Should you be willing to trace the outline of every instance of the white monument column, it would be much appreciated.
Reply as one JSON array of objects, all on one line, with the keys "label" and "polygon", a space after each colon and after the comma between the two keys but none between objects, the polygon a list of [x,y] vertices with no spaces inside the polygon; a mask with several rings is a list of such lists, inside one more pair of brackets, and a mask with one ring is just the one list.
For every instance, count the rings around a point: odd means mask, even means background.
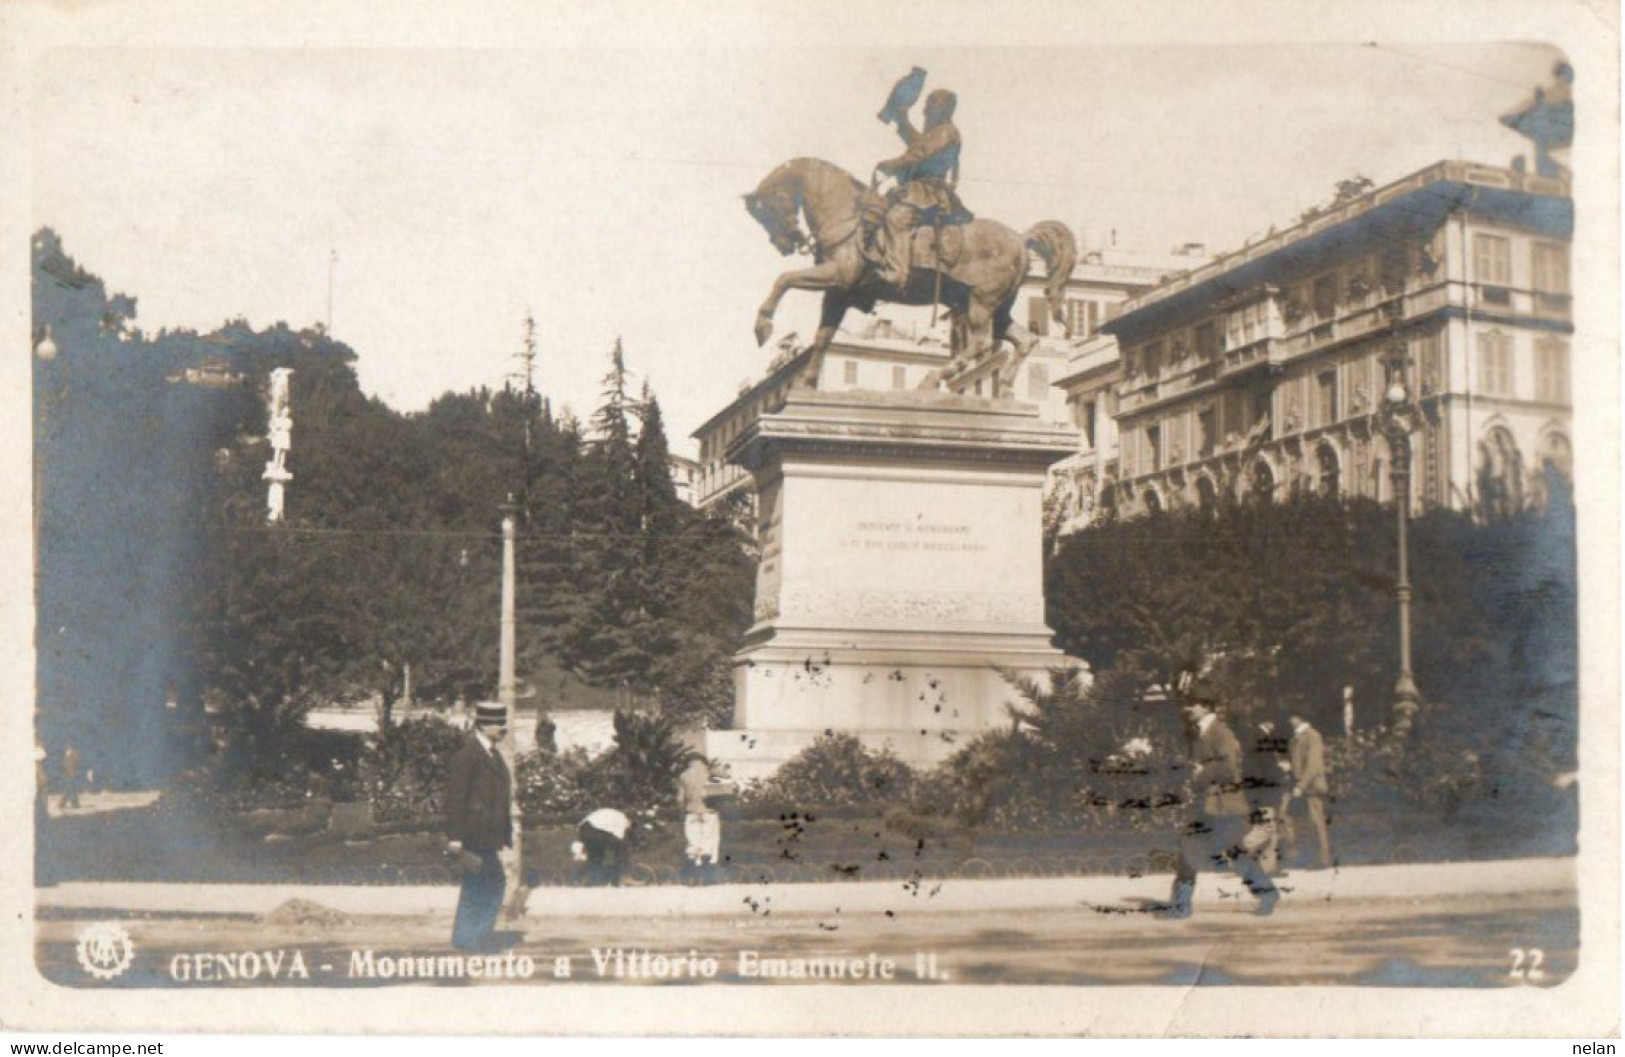
[{"label": "white monument column", "polygon": [[285,485],[294,477],[286,467],[286,458],[291,445],[292,425],[289,380],[293,372],[293,368],[281,367],[271,371],[270,380],[268,432],[272,455],[262,476],[268,482],[267,507],[267,521],[274,524],[283,520],[285,501]]},{"label": "white monument column", "polygon": [[735,442],[729,457],[754,473],[759,492],[759,562],[754,624],[736,658],[733,729],[710,732],[706,752],[729,763],[736,777],[763,777],[829,730],[854,734],[871,747],[888,747],[911,764],[926,766],[945,760],[980,732],[1010,723],[1005,705],[1018,697],[1000,669],[1032,676],[1075,663],[1052,646],[1043,597],[1042,501],[1046,469],[1075,450],[1076,438],[1067,428],[1041,422],[1035,405],[941,393],[797,392]]}]

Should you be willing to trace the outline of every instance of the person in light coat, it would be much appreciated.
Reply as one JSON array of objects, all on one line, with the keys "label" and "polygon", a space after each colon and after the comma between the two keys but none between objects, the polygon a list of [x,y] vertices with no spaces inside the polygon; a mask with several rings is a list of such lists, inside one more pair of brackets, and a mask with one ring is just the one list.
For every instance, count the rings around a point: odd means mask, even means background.
[{"label": "person in light coat", "polygon": [[1292,784],[1282,808],[1283,817],[1287,815],[1293,802],[1303,805],[1317,840],[1317,868],[1329,868],[1333,862],[1330,848],[1327,803],[1329,791],[1322,735],[1301,714],[1295,713],[1289,717],[1292,730],[1288,751]]},{"label": "person in light coat", "polygon": [[694,755],[678,781],[678,800],[684,814],[685,870],[692,880],[705,880],[712,874],[719,859],[721,830],[719,814],[711,802],[716,793],[709,764],[702,756]]}]

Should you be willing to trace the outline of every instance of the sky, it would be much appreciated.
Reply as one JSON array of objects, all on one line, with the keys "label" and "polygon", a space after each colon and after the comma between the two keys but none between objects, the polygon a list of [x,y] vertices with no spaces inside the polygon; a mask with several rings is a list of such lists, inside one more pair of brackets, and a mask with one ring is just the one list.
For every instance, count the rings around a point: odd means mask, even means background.
[{"label": "sky", "polygon": [[[827,158],[865,179],[874,163],[901,150],[893,131],[874,118],[895,79],[917,64],[959,95],[963,197],[973,211],[1022,229],[1043,218],[1066,221],[1085,243],[1162,253],[1189,241],[1228,251],[1330,198],[1335,183],[1359,172],[1381,185],[1448,156],[1505,165],[1528,145],[1496,120],[1546,80],[1559,52],[1538,44],[1385,44],[791,48],[768,42],[746,46],[290,49],[245,47],[65,48],[38,65],[31,89],[33,225],[56,228],[68,252],[113,289],[137,296],[141,327],[209,330],[232,318],[302,327],[329,319],[335,336],[356,349],[362,388],[402,410],[418,410],[443,391],[500,384],[517,369],[526,312],[537,318],[539,388],[586,419],[594,408],[612,344],[621,339],[629,367],[660,397],[675,451],[693,453],[688,434],[762,371],[775,348],[757,349],[751,333],[755,310],[778,271],[808,262],[779,257],[740,200],[776,164],[801,154]],[[790,294],[773,340],[814,330],[816,295]]]}]

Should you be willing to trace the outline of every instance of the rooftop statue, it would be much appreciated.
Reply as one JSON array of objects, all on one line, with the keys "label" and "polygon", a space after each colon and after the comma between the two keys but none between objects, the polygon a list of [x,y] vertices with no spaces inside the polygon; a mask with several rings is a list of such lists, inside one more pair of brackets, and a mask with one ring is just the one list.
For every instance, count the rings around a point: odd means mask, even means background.
[{"label": "rooftop statue", "polygon": [[1531,140],[1535,144],[1537,175],[1544,177],[1558,177],[1563,170],[1551,156],[1551,152],[1572,146],[1574,126],[1574,108],[1572,95],[1573,69],[1567,62],[1561,62],[1554,67],[1551,84],[1535,89],[1534,94],[1500,119],[1502,124]]}]

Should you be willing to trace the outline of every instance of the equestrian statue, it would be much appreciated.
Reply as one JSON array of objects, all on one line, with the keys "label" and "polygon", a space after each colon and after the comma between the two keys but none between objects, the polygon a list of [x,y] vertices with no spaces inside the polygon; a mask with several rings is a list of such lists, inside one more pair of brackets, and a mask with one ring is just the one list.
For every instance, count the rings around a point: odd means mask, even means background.
[{"label": "equestrian statue", "polygon": [[[822,357],[849,308],[871,311],[877,302],[942,305],[949,310],[953,370],[993,353],[1008,339],[1013,351],[997,373],[998,395],[1009,392],[1019,368],[1038,340],[1011,313],[1028,269],[1028,249],[1040,254],[1048,266],[1045,294],[1051,316],[1064,326],[1061,300],[1078,252],[1069,228],[1057,221],[1042,221],[1023,235],[997,222],[972,217],[957,196],[961,137],[952,120],[957,101],[953,92],[938,88],[926,97],[923,129],[915,129],[907,114],[923,87],[925,72],[917,67],[896,84],[879,118],[895,125],[906,150],[876,165],[876,179],[868,186],[834,164],[814,158],[798,158],[777,167],[745,199],[746,207],[783,256],[806,250],[815,258],[812,267],[781,273],[759,310],[754,332],[760,346],[771,336],[773,318],[781,299],[792,289],[821,291],[824,300],[806,377],[816,379]],[[881,174],[895,178],[896,186],[883,198],[876,188]],[[925,384],[937,385],[935,373]]]}]

